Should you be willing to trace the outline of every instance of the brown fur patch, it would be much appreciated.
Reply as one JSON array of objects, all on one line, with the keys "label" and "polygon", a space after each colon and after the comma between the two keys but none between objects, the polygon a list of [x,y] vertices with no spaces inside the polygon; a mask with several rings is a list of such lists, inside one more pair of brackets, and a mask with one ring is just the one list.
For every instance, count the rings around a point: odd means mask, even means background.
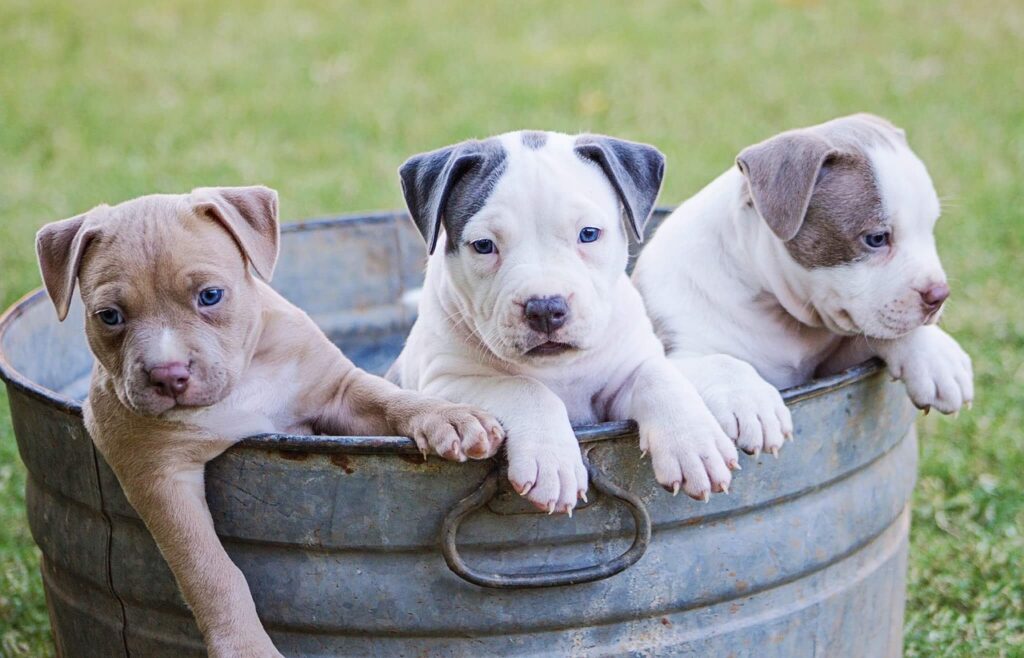
[{"label": "brown fur patch", "polygon": [[861,236],[866,232],[885,227],[885,222],[879,190],[869,160],[862,154],[841,154],[826,162],[821,170],[802,225],[795,237],[786,244],[787,249],[796,261],[806,268],[831,267],[855,261],[869,254],[870,250],[862,243]]}]

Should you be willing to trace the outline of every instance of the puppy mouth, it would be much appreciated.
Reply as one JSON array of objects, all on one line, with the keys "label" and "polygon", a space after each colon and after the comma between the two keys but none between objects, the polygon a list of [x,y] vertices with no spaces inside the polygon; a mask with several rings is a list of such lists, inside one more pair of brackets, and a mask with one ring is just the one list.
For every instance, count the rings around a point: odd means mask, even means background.
[{"label": "puppy mouth", "polygon": [[570,344],[554,341],[547,341],[528,350],[525,354],[532,357],[553,356],[562,354],[576,348]]}]

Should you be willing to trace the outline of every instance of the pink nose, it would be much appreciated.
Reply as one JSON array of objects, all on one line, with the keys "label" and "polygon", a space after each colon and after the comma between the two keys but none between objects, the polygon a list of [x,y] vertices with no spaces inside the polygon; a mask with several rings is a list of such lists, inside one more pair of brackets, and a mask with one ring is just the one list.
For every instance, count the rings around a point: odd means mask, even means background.
[{"label": "pink nose", "polygon": [[919,291],[923,302],[926,307],[934,310],[941,306],[944,301],[949,297],[950,291],[949,286],[945,283],[941,283],[932,285],[925,289]]},{"label": "pink nose", "polygon": [[187,389],[190,376],[187,364],[175,362],[160,365],[150,369],[148,373],[150,382],[161,396],[172,397],[184,393]]}]

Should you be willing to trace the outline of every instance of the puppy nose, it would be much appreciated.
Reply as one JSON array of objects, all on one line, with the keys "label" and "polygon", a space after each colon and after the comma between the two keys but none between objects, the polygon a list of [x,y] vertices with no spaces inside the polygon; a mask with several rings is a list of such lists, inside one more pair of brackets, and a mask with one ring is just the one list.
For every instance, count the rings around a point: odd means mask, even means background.
[{"label": "puppy nose", "polygon": [[566,299],[561,296],[539,298],[537,297],[532,298],[527,301],[524,308],[524,314],[529,326],[536,331],[549,334],[563,326],[569,318],[570,310]]},{"label": "puppy nose", "polygon": [[940,283],[929,286],[925,289],[919,291],[923,302],[927,308],[936,309],[949,297],[950,291],[949,286],[945,283]]},{"label": "puppy nose", "polygon": [[150,382],[161,396],[172,397],[183,393],[187,390],[190,374],[187,365],[176,361],[151,368],[148,373]]}]

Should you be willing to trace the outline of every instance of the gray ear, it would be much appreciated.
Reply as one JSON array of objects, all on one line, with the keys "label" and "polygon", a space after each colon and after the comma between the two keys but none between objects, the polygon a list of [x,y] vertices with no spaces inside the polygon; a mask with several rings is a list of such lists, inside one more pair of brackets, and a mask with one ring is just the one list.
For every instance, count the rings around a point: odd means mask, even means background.
[{"label": "gray ear", "polygon": [[36,252],[44,285],[61,322],[67,317],[83,255],[89,243],[98,233],[98,229],[87,221],[92,214],[105,212],[108,206],[102,205],[86,213],[67,219],[45,225],[36,235]]},{"label": "gray ear", "polygon": [[804,220],[818,175],[826,160],[837,153],[824,139],[808,131],[790,131],[744,149],[737,157],[737,165],[747,180],[751,197],[755,208],[777,237],[787,242],[796,236]]},{"label": "gray ear", "polygon": [[[499,177],[504,172],[505,151],[497,140],[468,140],[461,143],[411,157],[399,169],[404,198],[413,221],[424,239],[430,255],[435,251],[443,221],[450,241],[457,239],[466,220],[481,209]],[[461,181],[466,183],[456,196],[452,193]]]},{"label": "gray ear", "polygon": [[196,215],[206,215],[218,222],[230,233],[253,268],[262,279],[269,282],[272,277],[279,251],[280,233],[278,214],[278,195],[275,190],[262,186],[226,187],[195,188],[190,195]]},{"label": "gray ear", "polygon": [[663,181],[665,162],[664,155],[653,146],[600,135],[581,135],[576,139],[575,150],[578,155],[599,165],[615,190],[623,206],[630,226],[636,239],[642,242],[644,238],[644,228],[652,212]]}]

